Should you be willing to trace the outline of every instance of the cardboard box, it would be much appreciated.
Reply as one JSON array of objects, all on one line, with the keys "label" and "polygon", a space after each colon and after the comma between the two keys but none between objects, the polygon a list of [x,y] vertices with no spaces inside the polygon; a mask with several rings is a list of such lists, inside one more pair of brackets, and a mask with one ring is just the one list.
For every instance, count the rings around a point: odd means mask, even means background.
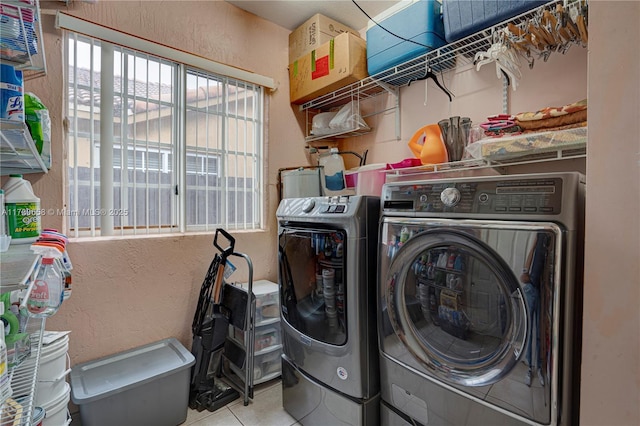
[{"label": "cardboard box", "polygon": [[289,63],[291,63],[300,57],[308,53],[344,32],[349,32],[356,36],[360,36],[359,32],[341,23],[320,14],[316,14],[306,21],[289,35]]},{"label": "cardboard box", "polygon": [[366,58],[366,41],[350,33],[343,33],[316,49],[292,62],[289,66],[290,96],[291,103],[300,104],[336,90],[340,88],[368,77]]}]

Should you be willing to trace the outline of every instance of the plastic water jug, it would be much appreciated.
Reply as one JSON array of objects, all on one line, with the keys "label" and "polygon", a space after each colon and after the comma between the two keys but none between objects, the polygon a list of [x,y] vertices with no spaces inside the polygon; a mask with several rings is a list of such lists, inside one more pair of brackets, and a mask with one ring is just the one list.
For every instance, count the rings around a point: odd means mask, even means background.
[{"label": "plastic water jug", "polygon": [[339,152],[337,148],[331,148],[330,155],[321,156],[319,160],[320,166],[323,166],[321,179],[323,191],[323,195],[341,195],[345,187],[345,181],[344,177],[345,171],[345,167],[343,159],[338,153]]},{"label": "plastic water jug", "polygon": [[26,180],[19,174],[11,174],[4,187],[5,199],[5,208],[7,216],[7,220],[8,232],[11,237],[11,244],[16,244],[33,243],[40,236],[41,228],[41,222],[40,199],[35,196],[30,182]]},{"label": "plastic water jug", "polygon": [[24,122],[24,97],[23,78],[22,71],[15,70],[12,66],[5,64],[0,64],[0,118],[8,120]]}]

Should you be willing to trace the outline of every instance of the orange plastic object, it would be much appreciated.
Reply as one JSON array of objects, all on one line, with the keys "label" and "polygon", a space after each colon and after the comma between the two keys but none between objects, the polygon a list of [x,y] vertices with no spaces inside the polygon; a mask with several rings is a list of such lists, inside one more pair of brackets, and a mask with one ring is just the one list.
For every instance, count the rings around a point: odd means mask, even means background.
[{"label": "orange plastic object", "polygon": [[422,127],[415,133],[408,143],[409,147],[416,157],[420,159],[423,165],[444,163],[448,161],[448,156],[445,144],[438,124],[431,124]]}]

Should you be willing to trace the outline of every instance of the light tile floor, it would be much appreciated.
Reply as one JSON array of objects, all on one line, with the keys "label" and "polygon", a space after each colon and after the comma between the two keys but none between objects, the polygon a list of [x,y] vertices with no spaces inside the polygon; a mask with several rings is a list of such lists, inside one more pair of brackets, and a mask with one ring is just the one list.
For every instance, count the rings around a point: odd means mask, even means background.
[{"label": "light tile floor", "polygon": [[[254,386],[254,398],[244,407],[242,396],[214,412],[204,410],[200,412],[188,408],[187,420],[179,426],[294,426],[300,426],[300,424],[284,410],[282,403],[282,388],[280,378]],[[79,411],[72,414],[72,425],[81,426]]]},{"label": "light tile floor", "polygon": [[254,398],[244,407],[242,396],[227,405],[213,412],[206,411],[188,410],[187,420],[181,426],[291,426],[300,424],[284,410],[282,403],[282,388],[280,379],[276,379],[259,385],[254,388]]}]

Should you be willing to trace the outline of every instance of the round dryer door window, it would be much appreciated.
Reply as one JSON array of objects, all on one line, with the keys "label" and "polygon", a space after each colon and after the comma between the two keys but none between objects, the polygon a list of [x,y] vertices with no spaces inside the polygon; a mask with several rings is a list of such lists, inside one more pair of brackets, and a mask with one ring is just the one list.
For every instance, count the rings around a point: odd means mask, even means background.
[{"label": "round dryer door window", "polygon": [[526,305],[516,277],[508,266],[493,249],[469,233],[448,229],[433,228],[410,239],[396,253],[390,266],[384,295],[393,329],[413,356],[430,371],[444,381],[454,384],[468,386],[484,386],[500,380],[516,363],[525,343],[526,329]]}]

